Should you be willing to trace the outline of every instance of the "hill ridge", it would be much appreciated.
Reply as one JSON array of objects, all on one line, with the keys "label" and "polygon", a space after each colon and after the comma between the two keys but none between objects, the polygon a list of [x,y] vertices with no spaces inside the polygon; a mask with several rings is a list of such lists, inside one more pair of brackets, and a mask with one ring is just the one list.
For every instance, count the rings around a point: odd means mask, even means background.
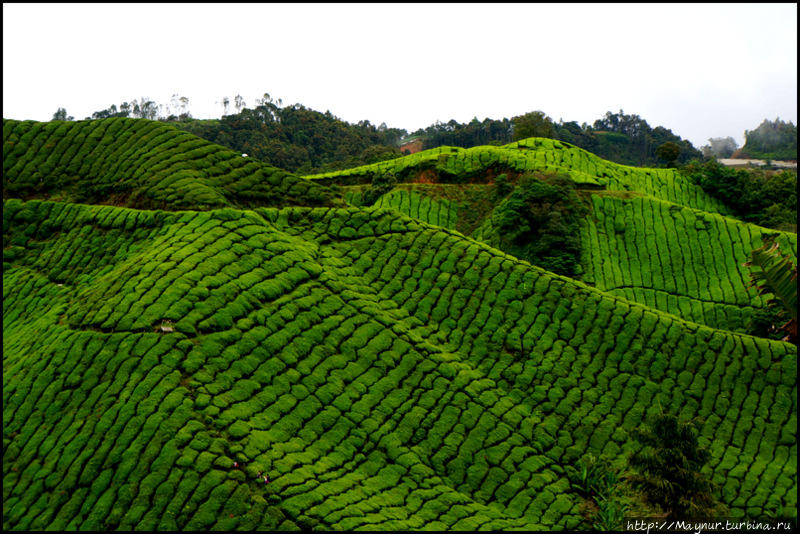
[{"label": "hill ridge", "polygon": [[[337,191],[311,184],[284,199],[268,196],[296,185],[294,176],[262,168],[230,190],[220,181],[205,184],[228,201],[181,208],[199,197],[182,197],[166,211],[36,199],[4,198],[3,525],[6,529],[170,530],[187,529],[573,529],[583,525],[581,497],[570,484],[569,469],[586,454],[607,454],[619,465],[638,447],[631,430],[661,408],[684,418],[703,417],[699,440],[712,454],[704,472],[720,485],[720,497],[735,517],[759,518],[796,506],[796,346],[716,329],[545,270],[456,231],[415,219],[393,208],[339,207]],[[44,163],[4,151],[4,170],[20,165],[9,184],[28,188]],[[232,205],[266,174],[283,177],[250,206]],[[109,156],[63,166],[98,171],[118,164]],[[186,150],[176,149],[158,169],[186,160]],[[48,142],[30,126],[28,143]],[[313,206],[316,192],[331,206]]]},{"label": "hill ridge", "polygon": [[256,205],[332,205],[338,202],[335,193],[324,187],[202,139],[170,125],[144,119],[111,118],[99,120],[46,122],[3,120],[3,197],[40,198],[44,196],[93,204],[102,203],[123,204],[131,207],[168,209],[183,208],[204,209],[227,206],[246,207]]}]

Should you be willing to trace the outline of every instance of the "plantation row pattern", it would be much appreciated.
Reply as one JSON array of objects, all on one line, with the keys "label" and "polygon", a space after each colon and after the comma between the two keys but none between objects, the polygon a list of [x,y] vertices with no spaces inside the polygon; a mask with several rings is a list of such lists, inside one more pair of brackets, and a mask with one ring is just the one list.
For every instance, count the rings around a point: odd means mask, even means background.
[{"label": "plantation row pattern", "polygon": [[141,119],[114,118],[101,120],[36,122],[3,119],[3,198],[43,198],[90,203],[113,203],[130,207],[171,209],[301,205],[321,206],[338,204],[337,194],[329,189],[197,137],[162,123]]},{"label": "plantation row pattern", "polygon": [[[766,239],[775,240],[784,252],[797,261],[797,234],[770,230],[723,216],[683,207],[644,196],[623,197],[602,192],[587,194],[592,209],[582,225],[582,268],[581,281],[610,293],[713,328],[744,332],[755,309],[766,307],[766,300],[750,287],[749,270],[743,265],[749,258],[750,251],[762,246]],[[470,236],[499,248],[501,243],[490,217]]]},{"label": "plantation row pattern", "polygon": [[[591,211],[582,224],[582,240],[583,245],[581,281],[608,292],[713,328],[744,332],[754,311],[767,304],[750,286],[749,271],[743,264],[749,259],[749,252],[761,246],[767,240],[776,240],[782,251],[797,261],[797,234],[770,230],[724,216],[684,207],[631,192],[595,191],[583,190],[583,195]],[[461,220],[476,210],[466,199],[488,196],[486,189],[494,186],[470,184],[400,184],[395,189],[379,198],[374,206],[387,207],[431,224],[459,231],[501,250],[502,244],[493,225],[493,212],[486,209],[475,230]],[[352,204],[359,205],[361,186],[345,186],[345,199]]]},{"label": "plantation row pattern", "polygon": [[[169,212],[10,199],[4,203],[4,293],[3,456],[4,528],[235,529],[305,528],[446,529],[574,528],[580,523],[579,502],[564,472],[587,452],[618,457],[636,447],[628,432],[659,407],[705,418],[701,440],[713,453],[708,472],[722,485],[722,498],[736,516],[760,517],[771,510],[796,507],[796,349],[793,345],[725,332],[690,323],[544,271],[459,234],[381,209],[296,207]],[[256,476],[268,471],[270,485]]]},{"label": "plantation row pattern", "polygon": [[483,146],[466,149],[445,146],[420,152],[392,160],[335,172],[306,176],[311,180],[332,184],[349,185],[369,182],[374,177],[390,172],[407,181],[428,181],[431,172],[436,180],[443,183],[466,183],[485,175],[487,170],[494,170],[497,174],[505,172],[517,173],[538,172],[567,174],[576,183],[585,187],[598,187],[619,191],[636,191],[658,199],[709,212],[728,214],[729,210],[688,179],[672,169],[651,169],[626,166],[607,161],[565,142],[542,138],[529,138],[499,147]]},{"label": "plantation row pattern", "polygon": [[750,251],[762,246],[766,240],[775,240],[783,252],[790,255],[796,264],[797,252],[797,234],[774,231],[726,217],[643,197],[624,199],[608,195],[591,196],[594,218],[585,227],[583,239],[588,257],[584,261],[585,273],[582,279],[601,289],[714,328],[744,331],[752,312],[757,308],[766,306],[766,301],[751,287],[750,270],[743,264],[749,260]]},{"label": "plantation row pattern", "polygon": [[[413,218],[441,227],[454,229],[458,218],[458,211],[454,203],[446,199],[437,199],[431,196],[404,189],[396,188],[378,198],[373,207],[378,208],[389,208],[394,209]],[[357,206],[361,205],[362,190],[349,191],[345,188],[344,198],[349,204]]]}]

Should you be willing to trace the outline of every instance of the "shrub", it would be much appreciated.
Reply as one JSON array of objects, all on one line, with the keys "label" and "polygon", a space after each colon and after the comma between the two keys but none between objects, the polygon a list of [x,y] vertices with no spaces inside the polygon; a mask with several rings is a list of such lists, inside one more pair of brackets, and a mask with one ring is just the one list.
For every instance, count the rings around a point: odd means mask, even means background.
[{"label": "shrub", "polygon": [[373,205],[381,196],[391,191],[397,183],[397,178],[393,172],[386,172],[384,173],[375,175],[369,188],[363,192],[362,201],[362,206],[368,207]]},{"label": "shrub", "polygon": [[630,457],[630,465],[636,471],[631,478],[632,484],[643,492],[649,502],[656,504],[669,511],[669,517],[690,518],[711,517],[722,510],[722,505],[717,502],[713,494],[715,486],[700,470],[710,460],[710,453],[699,445],[695,422],[682,422],[674,415],[658,414],[647,424],[633,430],[633,435],[644,447]]},{"label": "shrub", "polygon": [[790,258],[780,253],[777,243],[767,244],[751,252],[751,259],[744,266],[759,268],[750,273],[752,284],[762,296],[772,294],[774,298],[770,299],[768,303],[771,309],[780,309],[779,316],[783,319],[790,319],[781,329],[789,333],[785,340],[797,344],[797,269]]},{"label": "shrub", "polygon": [[796,232],[797,212],[797,173],[789,171],[771,174],[765,171],[727,168],[714,159],[703,164],[695,161],[681,168],[682,172],[694,183],[729,207],[735,215],[745,221],[771,228]]},{"label": "shrub", "polygon": [[499,200],[504,198],[513,191],[514,188],[512,184],[509,183],[507,174],[499,174],[495,179],[494,195],[496,200]]},{"label": "shrub", "polygon": [[526,175],[521,177],[516,189],[493,213],[492,222],[498,233],[498,237],[503,250],[553,272],[570,276],[580,273],[581,242],[580,237],[580,218],[586,211],[575,191],[575,185],[568,177],[561,175]]},{"label": "shrub", "polygon": [[586,499],[593,501],[596,510],[590,517],[590,521],[596,529],[607,531],[621,530],[623,520],[629,506],[621,501],[621,483],[619,473],[605,456],[597,457],[589,453],[573,467],[568,466],[566,471],[572,488]]},{"label": "shrub", "polygon": [[780,309],[769,307],[754,310],[747,323],[747,333],[750,335],[777,340],[782,339],[785,335],[778,327],[786,322]]}]

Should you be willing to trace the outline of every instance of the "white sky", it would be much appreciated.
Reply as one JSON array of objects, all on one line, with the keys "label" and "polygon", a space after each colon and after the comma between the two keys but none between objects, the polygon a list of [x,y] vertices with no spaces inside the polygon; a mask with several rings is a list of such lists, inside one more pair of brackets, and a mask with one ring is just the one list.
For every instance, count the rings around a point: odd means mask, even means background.
[{"label": "white sky", "polygon": [[353,123],[363,119],[413,131],[439,121],[511,117],[539,109],[556,120],[592,123],[607,111],[639,114],[653,127],[663,125],[700,148],[711,137],[733,136],[741,146],[745,129],[755,129],[765,118],[797,121],[797,4],[788,4],[288,4],[3,4],[3,118],[49,120],[59,106],[79,120],[109,106],[145,96],[165,105],[174,92],[189,97],[189,109],[196,118],[219,117],[222,97],[241,94],[249,106],[265,92],[287,104],[299,103]]}]

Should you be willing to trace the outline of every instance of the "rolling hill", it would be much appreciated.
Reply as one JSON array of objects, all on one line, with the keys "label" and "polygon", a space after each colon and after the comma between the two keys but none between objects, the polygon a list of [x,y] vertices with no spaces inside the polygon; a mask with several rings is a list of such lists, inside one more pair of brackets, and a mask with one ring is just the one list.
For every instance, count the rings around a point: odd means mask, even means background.
[{"label": "rolling hill", "polygon": [[156,121],[141,119],[113,118],[100,120],[39,122],[3,120],[3,198],[46,198],[70,202],[113,204],[143,209],[164,208],[170,209],[300,205],[319,206],[331,205],[336,195],[327,189],[233,151]]},{"label": "rolling hill", "polygon": [[711,327],[744,332],[753,313],[766,303],[749,285],[749,275],[744,265],[751,250],[775,239],[785,253],[797,258],[797,234],[767,229],[732,218],[725,207],[672,169],[641,169],[610,163],[562,142],[545,139],[531,139],[499,147],[479,147],[468,149],[446,147],[419,153],[399,159],[308,178],[330,184],[344,184],[345,198],[359,206],[366,182],[391,171],[402,181],[394,190],[380,197],[374,206],[393,208],[410,216],[460,232],[498,248],[503,246],[493,225],[497,207],[502,204],[491,184],[502,173],[514,180],[523,173],[557,173],[570,177],[576,184],[589,210],[581,229],[582,252],[580,280],[608,292]]},{"label": "rolling hill", "polygon": [[[4,121],[3,299],[3,528],[8,529],[462,529],[562,529],[583,526],[581,499],[569,482],[568,471],[583,455],[606,453],[619,463],[638,446],[630,431],[658,409],[704,419],[700,439],[712,455],[708,469],[733,517],[756,517],[796,507],[797,471],[796,425],[797,351],[794,345],[712,328],[634,301],[624,292],[603,291],[604,265],[591,271],[596,286],[551,273],[463,234],[458,225],[483,223],[479,216],[462,217],[458,195],[475,198],[468,189],[452,192],[453,202],[411,189],[393,208],[346,206],[330,184],[362,180],[367,172],[312,181],[262,165],[161,124],[157,142],[148,121],[106,120],[71,124],[56,141],[53,133],[64,125]],[[648,214],[680,199],[685,223],[705,208],[714,228],[728,228],[723,208],[668,171],[638,171],[570,154],[583,184],[646,189]],[[100,126],[132,132],[124,142],[111,141],[81,149]],[[191,152],[201,147],[237,167],[214,166],[213,158]],[[618,209],[626,226],[627,206],[612,202],[597,219]],[[548,165],[571,148],[537,154]],[[142,156],[165,148],[174,147],[160,158]],[[355,205],[357,190],[342,188]],[[170,178],[184,165],[184,181]],[[404,199],[412,216],[401,215]]]}]

